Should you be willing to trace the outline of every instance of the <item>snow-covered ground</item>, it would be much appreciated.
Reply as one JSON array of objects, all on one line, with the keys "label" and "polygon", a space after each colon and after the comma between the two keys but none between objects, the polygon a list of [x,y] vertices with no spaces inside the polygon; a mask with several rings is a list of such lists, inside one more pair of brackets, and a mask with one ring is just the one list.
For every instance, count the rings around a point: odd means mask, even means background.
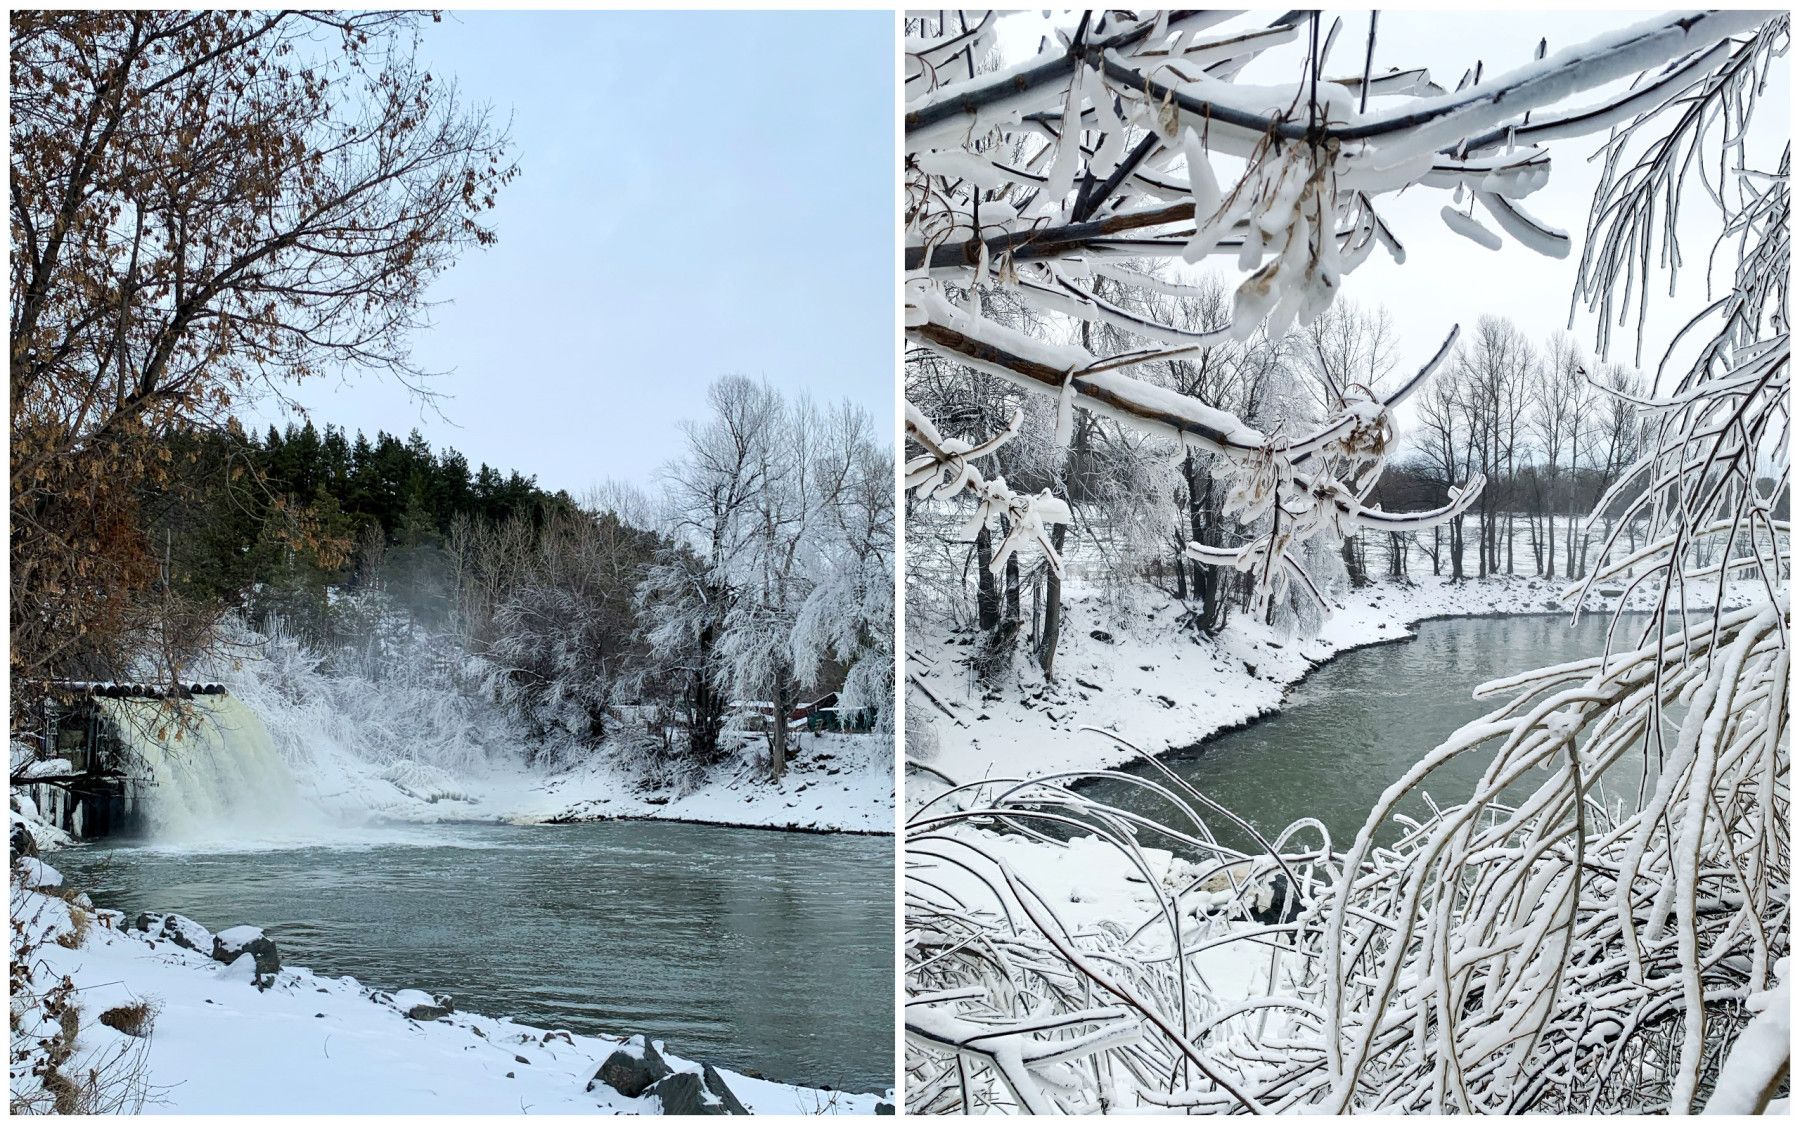
[{"label": "snow-covered ground", "polygon": [[494,808],[501,819],[520,823],[624,817],[805,830],[892,833],[896,827],[891,738],[885,735],[796,734],[787,772],[779,783],[768,780],[766,766],[747,757],[722,765],[691,790],[678,787],[641,788],[614,768],[598,761],[546,777],[530,778],[522,788],[512,790],[498,784],[475,808]]},{"label": "snow-covered ground", "polygon": [[[14,1045],[67,1026],[67,1015],[46,1016],[31,996],[67,977],[79,1030],[61,1072],[76,1076],[91,1067],[143,1084],[146,1112],[477,1113],[657,1114],[664,1108],[655,1093],[628,1098],[603,1082],[589,1083],[621,1040],[526,1026],[503,1018],[455,1012],[434,1019],[412,1007],[433,999],[424,993],[371,991],[349,977],[324,979],[303,968],[283,967],[265,991],[254,986],[252,964],[216,962],[207,954],[128,929],[116,912],[88,911],[14,883],[11,908],[16,943],[30,941],[34,986],[14,993]],[[877,1097],[790,1086],[721,1070],[726,1085],[753,1113],[874,1113]],[[137,1038],[100,1021],[101,1015],[143,1000],[155,1011],[149,1034]],[[11,1085],[15,1099],[40,1085],[16,1051]],[[699,1071],[702,1064],[667,1056],[673,1069]],[[43,882],[41,870],[26,881]]]},{"label": "snow-covered ground", "polygon": [[[1274,711],[1295,683],[1323,661],[1350,649],[1409,637],[1412,624],[1434,617],[1567,613],[1571,603],[1557,599],[1567,583],[1536,578],[1498,577],[1461,582],[1424,575],[1405,585],[1380,579],[1363,589],[1344,591],[1316,636],[1294,639],[1239,613],[1218,638],[1202,638],[1176,624],[1182,608],[1172,597],[1146,593],[1130,606],[1108,601],[1092,583],[1072,582],[1065,588],[1062,631],[1054,683],[1045,682],[1036,663],[1020,655],[999,687],[984,687],[961,656],[965,638],[932,633],[928,627],[908,636],[908,704],[931,717],[935,745],[912,752],[922,763],[962,783],[989,777],[1031,777],[1060,770],[1106,768],[1138,756],[1134,750],[1083,727],[1100,727],[1153,754],[1188,745]],[[908,800],[934,787],[909,781]],[[1587,608],[1601,611],[1613,603],[1594,594]],[[1733,589],[1726,596],[1734,605],[1745,592]]]}]

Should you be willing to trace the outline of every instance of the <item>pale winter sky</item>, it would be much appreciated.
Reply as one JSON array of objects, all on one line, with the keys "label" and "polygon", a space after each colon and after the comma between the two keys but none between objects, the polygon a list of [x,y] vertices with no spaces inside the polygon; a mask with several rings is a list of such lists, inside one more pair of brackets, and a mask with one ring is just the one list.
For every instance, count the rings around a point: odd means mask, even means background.
[{"label": "pale winter sky", "polygon": [[469,251],[435,285],[435,326],[416,336],[415,359],[425,369],[450,372],[430,385],[444,396],[434,413],[397,384],[371,376],[322,380],[294,392],[316,423],[405,434],[417,426],[432,443],[577,494],[606,478],[646,482],[675,449],[678,421],[703,412],[705,387],[720,374],[741,373],[829,402],[848,397],[869,411],[883,436],[893,429],[894,17],[889,13],[460,12],[424,26],[420,56],[433,73],[455,77],[465,101],[491,104],[501,123],[509,118],[521,174],[499,197],[496,247]]},{"label": "pale winter sky", "polygon": [[[1600,169],[1588,160],[1603,137],[1551,144],[1552,171],[1549,184],[1520,202],[1534,216],[1569,233],[1576,242],[1567,259],[1547,259],[1505,236],[1498,252],[1486,249],[1447,229],[1437,212],[1451,200],[1451,192],[1423,187],[1377,198],[1377,206],[1408,252],[1405,264],[1397,265],[1379,248],[1345,280],[1345,293],[1360,304],[1386,305],[1401,336],[1397,374],[1410,373],[1431,356],[1454,324],[1461,324],[1466,340],[1478,317],[1487,313],[1511,318],[1539,342],[1567,325],[1588,216]],[[1659,14],[1655,12],[1455,12],[1382,11],[1379,17],[1374,72],[1425,66],[1440,86],[1453,90],[1465,71],[1485,59],[1484,80],[1530,62],[1542,37],[1551,53]],[[1658,299],[1667,287],[1652,296],[1652,318],[1646,337],[1645,365],[1653,368],[1674,329],[1707,302],[1704,265],[1718,228],[1717,213],[1697,183],[1687,197],[1682,250],[1690,267],[1673,301]],[[1776,65],[1752,130],[1751,161],[1771,171],[1790,132],[1788,75],[1785,62]],[[1368,10],[1327,10],[1323,26],[1340,17],[1344,23],[1324,72],[1328,74],[1361,74],[1369,24]],[[1241,82],[1264,84],[1292,81],[1306,48],[1304,33],[1297,42],[1277,49],[1243,72]],[[1034,50],[1047,23],[1039,12],[1011,16],[1000,25],[1000,47],[1006,59]],[[1577,310],[1574,333],[1586,351],[1592,349],[1594,321],[1583,305]],[[1612,359],[1631,365],[1633,341],[1615,332]],[[1245,14],[1223,27],[1242,28],[1266,25],[1275,12]],[[1599,93],[1570,99],[1571,107],[1602,100]],[[1401,410],[1403,432],[1412,412]],[[1729,273],[1714,279],[1729,284]]]}]

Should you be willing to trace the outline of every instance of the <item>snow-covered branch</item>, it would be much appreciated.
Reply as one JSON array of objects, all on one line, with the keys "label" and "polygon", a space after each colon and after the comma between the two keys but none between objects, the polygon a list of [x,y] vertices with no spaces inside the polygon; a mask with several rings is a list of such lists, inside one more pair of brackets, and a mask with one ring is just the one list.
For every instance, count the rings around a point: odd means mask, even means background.
[{"label": "snow-covered branch", "polygon": [[[1445,93],[1417,70],[1393,81],[1320,79],[1332,37],[1307,13],[1240,30],[1222,13],[1085,15],[1057,49],[986,75],[966,43],[960,67],[918,68],[908,91],[908,337],[914,345],[1027,390],[1215,456],[1246,543],[1188,546],[1188,557],[1253,573],[1262,599],[1311,581],[1298,546],[1365,528],[1401,530],[1459,516],[1481,488],[1476,478],[1428,513],[1385,513],[1368,502],[1393,438],[1392,398],[1334,380],[1327,418],[1308,434],[1250,425],[1202,398],[1166,391],[1150,375],[1179,356],[1312,322],[1336,301],[1345,276],[1377,245],[1402,256],[1378,204],[1407,186],[1452,192],[1444,222],[1484,245],[1505,236],[1558,257],[1573,241],[1519,206],[1553,168],[1545,142],[1600,134],[1604,169],[1582,250],[1578,295],[1600,319],[1601,359],[1623,309],[1644,319],[1652,270],[1678,271],[1682,192],[1697,182],[1723,218],[1716,256],[1732,275],[1718,297],[1676,335],[1647,389],[1559,362],[1559,378],[1619,419],[1618,475],[1588,521],[1601,557],[1571,598],[1622,585],[1603,654],[1483,684],[1493,709],[1430,751],[1385,791],[1348,842],[1305,819],[1247,852],[1221,845],[1248,825],[1150,757],[1162,776],[1102,775],[1140,790],[1128,808],[1094,800],[1076,775],[954,783],[910,816],[907,898],[908,1083],[914,1111],[1561,1113],[1766,1109],[1784,1079],[1790,907],[1789,149],[1757,168],[1745,126],[1790,38],[1786,13],[1699,12],[1652,19]],[[1120,268],[1122,258],[1211,263],[1227,245],[1239,266],[1231,313],[1194,326],[1143,314],[1186,276]],[[1007,440],[947,447],[924,415],[909,421],[926,479],[976,488],[957,457]],[[1065,861],[1131,888],[1100,911],[1037,876]],[[1311,43],[1290,84],[1249,88],[1234,81],[1245,60],[1305,40]],[[1722,608],[1732,578],[1761,588],[1746,607]]]}]

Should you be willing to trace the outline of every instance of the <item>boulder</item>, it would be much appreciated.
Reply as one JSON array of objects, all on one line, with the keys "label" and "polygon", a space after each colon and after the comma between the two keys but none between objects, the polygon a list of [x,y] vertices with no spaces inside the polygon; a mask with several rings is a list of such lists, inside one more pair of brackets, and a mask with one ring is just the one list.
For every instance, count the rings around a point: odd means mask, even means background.
[{"label": "boulder", "polygon": [[280,971],[281,965],[277,946],[259,927],[240,925],[220,932],[213,939],[212,956],[214,960],[230,964],[246,953],[253,957],[257,978],[271,978]]},{"label": "boulder", "polygon": [[657,1045],[642,1035],[635,1035],[613,1051],[603,1062],[586,1087],[591,1091],[598,1084],[603,1083],[627,1097],[640,1097],[652,1086],[673,1073],[672,1069],[659,1052]]},{"label": "boulder", "polygon": [[[246,952],[227,962],[219,974],[219,979],[226,981],[239,982],[257,985],[260,981],[256,968],[255,958],[253,954]],[[212,999],[207,999],[206,1003],[213,1003]]]},{"label": "boulder", "polygon": [[893,1104],[885,1101],[881,1101],[877,1103],[874,1111],[875,1115],[895,1115],[895,1108]]},{"label": "boulder", "polygon": [[701,1072],[685,1071],[672,1074],[657,1082],[648,1092],[658,1097],[663,1115],[748,1115],[748,1111],[732,1093],[715,1070],[709,1064]]},{"label": "boulder", "polygon": [[717,1070],[711,1064],[703,1065],[702,1077],[707,1089],[723,1102],[729,1115],[750,1115],[748,1108],[736,1097]]},{"label": "boulder", "polygon": [[392,1003],[410,1019],[423,1022],[439,1019],[451,1014],[455,1010],[450,996],[438,996],[416,989],[406,989],[392,995]]},{"label": "boulder", "polygon": [[181,947],[211,955],[216,959],[228,961],[234,958],[219,958],[216,954],[216,940],[213,935],[198,923],[182,915],[141,912],[135,920],[135,928],[157,939],[167,940]]},{"label": "boulder", "polygon": [[10,838],[10,850],[13,858],[36,857],[39,853],[39,848],[36,840],[26,825],[15,820],[11,825]]},{"label": "boulder", "polygon": [[1253,889],[1249,897],[1249,913],[1252,919],[1261,925],[1281,925],[1295,920],[1301,914],[1302,906],[1297,888],[1292,889],[1284,874],[1277,872],[1268,877],[1266,881]]}]

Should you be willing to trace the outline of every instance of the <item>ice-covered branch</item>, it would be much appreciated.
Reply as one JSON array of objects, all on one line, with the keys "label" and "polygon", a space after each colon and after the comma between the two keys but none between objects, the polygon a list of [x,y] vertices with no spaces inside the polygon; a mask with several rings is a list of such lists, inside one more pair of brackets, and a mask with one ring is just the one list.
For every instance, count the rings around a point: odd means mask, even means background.
[{"label": "ice-covered branch", "polygon": [[[1507,236],[1552,257],[1572,252],[1571,238],[1518,204],[1552,174],[1547,142],[1603,133],[1602,182],[1587,226],[1578,290],[1604,327],[1649,310],[1650,273],[1685,265],[1676,227],[1684,187],[1696,180],[1723,219],[1715,257],[1731,274],[1716,298],[1678,332],[1642,394],[1595,382],[1634,423],[1620,430],[1618,480],[1600,495],[1587,528],[1602,556],[1569,595],[1579,606],[1604,583],[1622,585],[1604,654],[1483,684],[1493,709],[1428,752],[1374,804],[1354,840],[1301,848],[1318,826],[1303,820],[1257,853],[1232,852],[1210,828],[1232,816],[1179,779],[1108,775],[1156,798],[1129,810],[1092,800],[1072,776],[954,784],[909,822],[907,989],[951,1033],[908,1040],[914,1110],[1489,1113],[1684,1112],[1765,1108],[1788,1069],[1784,1020],[1791,915],[1790,528],[1789,153],[1755,168],[1747,122],[1789,40],[1787,13],[1698,12],[1651,19],[1444,94],[1417,70],[1393,81],[1313,81],[1314,55],[1281,87],[1240,86],[1239,62],[1299,41],[1305,13],[1245,32],[1211,23],[1175,33],[1154,13],[1082,27],[1063,47],[962,88],[945,82],[909,108],[907,335],[936,355],[1214,456],[1248,543],[1188,546],[1187,557],[1253,572],[1262,599],[1298,584],[1323,602],[1296,546],[1363,528],[1399,531],[1457,517],[1477,495],[1479,477],[1428,513],[1388,513],[1366,503],[1393,437],[1391,409],[1437,362],[1388,397],[1346,386],[1311,433],[1265,432],[1154,381],[1174,359],[1319,316],[1374,245],[1403,256],[1375,202],[1412,185],[1462,193],[1444,221],[1485,246]],[[1075,929],[1011,861],[1025,847],[1071,851],[1132,884],[1145,916]],[[1190,284],[1173,261],[1216,263],[1225,245],[1239,263],[1232,313],[1189,326],[1144,312]],[[1247,995],[1226,996],[1204,979],[1213,953],[1232,948],[1269,959]],[[977,181],[943,175],[951,148],[1005,173]],[[1164,273],[1122,268],[1126,255],[1170,264]],[[1295,909],[1268,912],[1278,874]],[[1725,609],[1732,578],[1749,604]],[[1475,763],[1478,782],[1450,780]]]},{"label": "ice-covered branch", "polygon": [[909,402],[906,409],[907,438],[925,449],[925,455],[909,460],[905,467],[905,487],[923,499],[945,498],[967,491],[975,496],[975,510],[962,530],[963,538],[973,538],[982,527],[1004,521],[1005,535],[991,562],[991,569],[999,574],[1021,546],[1031,545],[1039,550],[1052,570],[1060,573],[1061,561],[1051,541],[1048,527],[1070,521],[1068,504],[1046,492],[1024,496],[1009,487],[1003,477],[986,478],[970,461],[993,453],[1017,434],[1024,416],[1016,411],[1007,428],[976,444],[942,437],[929,419]]}]

